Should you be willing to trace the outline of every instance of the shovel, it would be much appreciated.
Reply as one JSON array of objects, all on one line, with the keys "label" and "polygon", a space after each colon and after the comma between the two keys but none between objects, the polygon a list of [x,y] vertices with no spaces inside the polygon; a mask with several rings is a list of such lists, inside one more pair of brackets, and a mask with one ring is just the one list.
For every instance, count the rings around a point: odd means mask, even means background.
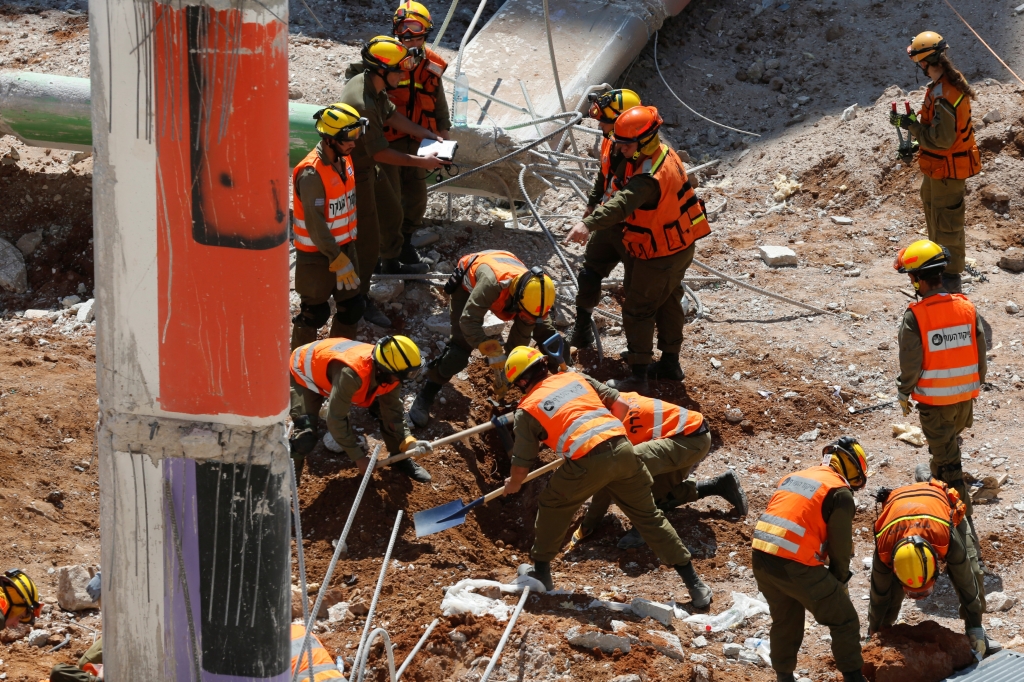
[{"label": "shovel", "polygon": [[[462,440],[474,435],[485,432],[497,427],[499,437],[506,452],[510,452],[512,448],[511,436],[506,428],[513,422],[514,412],[499,416],[492,416],[491,420],[462,431],[441,438],[431,442],[432,448]],[[426,451],[420,452],[407,451],[407,452],[395,455],[379,461],[376,466],[379,467],[392,464],[403,460],[418,457],[426,453]]]},{"label": "shovel", "polygon": [[[419,512],[414,515],[414,521],[417,538],[433,534],[461,524],[465,521],[467,513],[472,509],[504,495],[504,487],[497,489],[466,504],[459,499],[440,506]],[[563,464],[564,459],[560,458],[532,472],[524,479],[524,483],[555,470]]]}]

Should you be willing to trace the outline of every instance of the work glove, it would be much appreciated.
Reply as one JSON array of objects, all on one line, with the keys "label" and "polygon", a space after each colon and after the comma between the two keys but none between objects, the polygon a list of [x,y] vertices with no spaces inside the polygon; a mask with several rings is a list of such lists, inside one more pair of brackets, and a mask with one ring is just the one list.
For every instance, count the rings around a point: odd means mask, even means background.
[{"label": "work glove", "polygon": [[971,647],[974,650],[976,658],[980,661],[985,655],[987,651],[987,638],[983,627],[966,628],[966,634],[968,635]]},{"label": "work glove", "polygon": [[329,431],[324,436],[322,440],[325,447],[330,451],[334,453],[341,453],[343,450],[342,446],[336,441]]},{"label": "work glove", "polygon": [[493,358],[505,355],[504,354],[501,342],[496,339],[489,339],[479,344],[478,349],[484,357]]},{"label": "work glove", "polygon": [[904,416],[910,415],[911,411],[910,402],[909,404],[910,397],[906,395],[902,394],[898,394],[898,401],[901,407]]},{"label": "work glove", "polygon": [[890,125],[904,129],[909,129],[910,124],[917,122],[916,114],[912,113],[909,114],[905,113],[890,112]]},{"label": "work glove", "polygon": [[405,438],[399,447],[401,453],[409,453],[414,456],[432,453],[433,449],[432,442],[425,440],[418,440],[410,435]]},{"label": "work glove", "polygon": [[504,365],[503,364],[494,368],[494,378],[492,386],[496,396],[499,401],[503,400],[510,386],[504,371]]},{"label": "work glove", "polygon": [[329,271],[336,273],[337,289],[352,290],[358,289],[360,284],[360,280],[349,257],[344,253],[339,253],[338,257],[329,265]]}]

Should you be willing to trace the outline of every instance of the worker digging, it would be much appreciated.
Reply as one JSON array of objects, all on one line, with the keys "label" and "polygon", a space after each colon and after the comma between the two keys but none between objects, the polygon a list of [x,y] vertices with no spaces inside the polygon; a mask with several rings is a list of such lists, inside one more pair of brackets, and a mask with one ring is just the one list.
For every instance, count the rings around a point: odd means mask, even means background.
[{"label": "worker digging", "polygon": [[[75,174],[53,150],[92,149],[96,324],[58,285],[56,227],[38,242],[0,239],[0,430],[17,467],[0,458],[0,507],[22,568],[0,574],[0,679],[940,681],[913,668],[925,655],[893,643],[906,629],[934,619],[953,631],[931,660],[968,649],[974,667],[1002,665],[1023,645],[1010,596],[1019,562],[1012,426],[997,431],[997,411],[1017,406],[1017,318],[990,315],[995,294],[979,286],[1018,270],[1020,235],[989,174],[1007,171],[1024,151],[1022,108],[974,119],[979,102],[1020,99],[954,45],[969,34],[952,21],[901,34],[898,59],[920,90],[897,87],[873,105],[836,109],[816,69],[847,85],[846,69],[878,56],[858,18],[891,10],[690,3],[691,33],[665,22],[679,8],[430,3],[279,9],[245,1],[233,8],[161,7],[125,35],[124,0],[91,0],[91,85],[74,105],[91,113],[88,142],[50,140],[20,119],[49,90],[34,78],[0,72],[0,137],[45,144],[50,183]],[[97,392],[8,407],[42,392],[41,368],[62,378],[82,365],[54,339],[65,317],[96,329]],[[710,119],[732,79],[759,91],[724,122]],[[63,200],[49,193],[18,191],[10,211],[46,211]],[[269,112],[259,144],[239,134],[236,111]],[[72,429],[51,417],[66,403],[100,421]],[[0,17],[0,42],[38,73],[45,58],[24,55]],[[803,42],[810,16],[825,17],[826,50]],[[928,449],[928,460],[882,445],[892,434]],[[913,293],[879,284],[891,267],[908,277]],[[857,174],[844,156],[865,151],[879,168]],[[31,297],[54,297],[68,313],[26,308]],[[69,552],[92,577],[63,570],[53,556]],[[9,152],[0,168],[0,185],[24,171]],[[70,536],[44,548],[43,520]],[[315,64],[302,85],[294,78],[298,56]],[[10,263],[24,264],[26,287],[6,273]],[[248,164],[221,171],[225,149]],[[889,424],[890,415],[918,413],[915,424]]]}]

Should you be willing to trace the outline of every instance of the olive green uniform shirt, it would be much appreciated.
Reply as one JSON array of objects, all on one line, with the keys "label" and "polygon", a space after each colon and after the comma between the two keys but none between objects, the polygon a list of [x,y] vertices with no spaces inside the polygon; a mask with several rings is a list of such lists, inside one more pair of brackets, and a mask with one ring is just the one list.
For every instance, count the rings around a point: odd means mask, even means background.
[{"label": "olive green uniform shirt", "polygon": [[647,174],[636,174],[630,178],[624,187],[617,192],[606,202],[597,207],[590,215],[582,220],[591,232],[612,228],[620,225],[637,209],[651,210],[656,209],[661,196],[660,185],[653,175]]},{"label": "olive green uniform shirt", "polygon": [[[328,377],[331,381],[332,389],[328,400],[327,427],[333,438],[343,449],[351,460],[355,461],[367,455],[360,443],[359,438],[352,427],[350,417],[353,396],[362,386],[362,380],[354,370],[340,362],[331,362],[328,368]],[[410,435],[400,397],[400,388],[395,389],[378,397],[376,402],[379,408],[382,437],[389,452],[393,454],[398,453],[401,442]],[[371,375],[369,392],[372,393],[378,386],[375,375]]]},{"label": "olive green uniform shirt", "polygon": [[[341,252],[341,247],[337,244],[326,223],[324,208],[326,200],[326,191],[319,173],[311,166],[303,169],[296,179],[295,198],[300,201],[304,211],[306,228],[313,243],[330,262],[334,261]],[[322,162],[328,163],[323,151],[323,142],[319,142],[316,148],[317,153]],[[330,166],[341,176],[343,172],[343,167],[339,158]],[[296,260],[312,253],[296,249]]]},{"label": "olive green uniform shirt", "polygon": [[930,125],[926,126],[920,122],[911,123],[908,127],[908,131],[916,138],[922,148],[932,150],[946,150],[953,146],[957,136],[956,121],[956,111],[949,102],[939,97],[935,103],[933,119]]},{"label": "olive green uniform shirt", "polygon": [[[920,328],[912,310],[908,308],[905,312],[898,336],[899,349],[900,375],[897,380],[897,390],[903,396],[909,396],[920,379],[924,357]],[[986,356],[987,344],[984,330],[976,311],[975,326],[975,335],[978,351],[978,371],[981,383],[985,382],[987,371],[987,360]],[[945,289],[940,287],[927,294],[922,298],[947,293]]]},{"label": "olive green uniform shirt", "polygon": [[367,130],[357,141],[351,156],[358,180],[365,180],[374,165],[374,156],[389,147],[383,131],[385,123],[397,109],[388,97],[386,91],[376,92],[369,74],[364,72],[356,75],[347,82],[342,91],[340,101],[354,107],[360,115],[368,120]]},{"label": "olive green uniform shirt", "polygon": [[[603,172],[599,171],[592,188],[588,196],[588,207],[594,208],[600,204],[604,196],[606,187],[606,177]],[[625,171],[626,164],[626,160],[624,156],[613,149],[610,161],[610,168],[613,175],[621,181]]]},{"label": "olive green uniform shirt", "polygon": [[[476,268],[476,282],[459,319],[459,327],[468,343],[473,349],[491,338],[484,332],[483,325],[486,313],[498,299],[506,288],[499,282],[489,266],[482,264]],[[524,321],[516,316],[504,347],[510,349],[520,345],[528,345],[535,326]],[[545,327],[551,327],[549,322],[545,321],[540,323]],[[552,327],[550,332],[555,333]],[[468,275],[466,281],[468,286]]]}]

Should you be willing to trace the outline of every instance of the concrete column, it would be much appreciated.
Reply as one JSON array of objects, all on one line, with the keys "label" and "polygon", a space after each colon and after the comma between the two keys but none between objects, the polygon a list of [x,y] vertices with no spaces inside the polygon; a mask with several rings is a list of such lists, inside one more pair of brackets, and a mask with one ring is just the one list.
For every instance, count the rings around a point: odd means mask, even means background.
[{"label": "concrete column", "polygon": [[289,461],[284,426],[288,403],[288,207],[287,4],[280,0],[215,0],[202,3],[90,0],[98,385],[105,678],[115,680],[286,680],[290,668]]}]

